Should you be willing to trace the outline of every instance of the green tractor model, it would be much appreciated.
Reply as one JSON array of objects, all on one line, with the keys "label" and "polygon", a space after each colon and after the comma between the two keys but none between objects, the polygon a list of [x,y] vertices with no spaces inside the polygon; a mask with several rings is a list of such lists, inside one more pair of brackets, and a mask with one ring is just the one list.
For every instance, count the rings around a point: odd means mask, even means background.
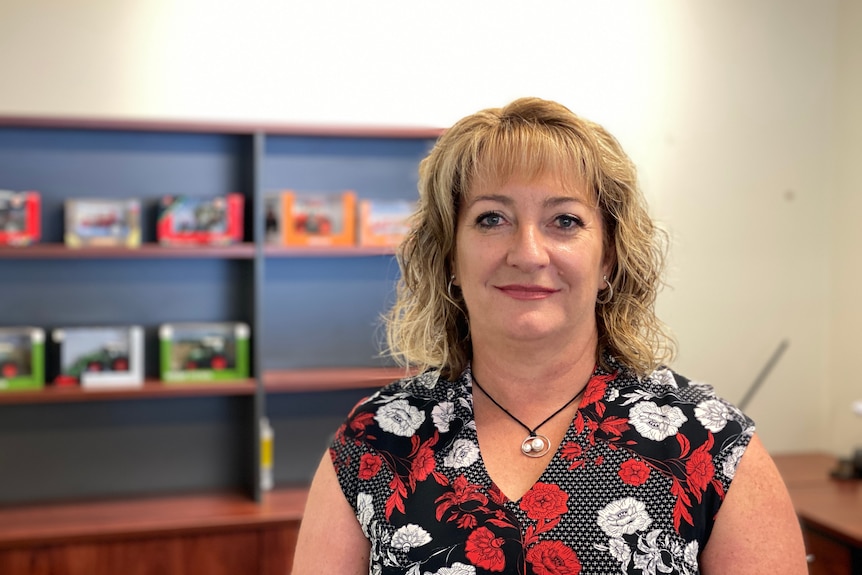
[{"label": "green tractor model", "polygon": [[224,338],[219,336],[206,336],[192,346],[189,350],[183,362],[183,368],[187,370],[203,369],[222,370],[226,369],[230,367],[227,353]]},{"label": "green tractor model", "polygon": [[129,355],[126,346],[106,344],[95,351],[78,357],[72,364],[63,369],[61,379],[79,381],[83,372],[103,372],[107,371],[124,372],[129,370]]},{"label": "green tractor model", "polygon": [[12,343],[0,341],[0,379],[9,379],[23,375],[28,375],[29,370],[19,350]]}]

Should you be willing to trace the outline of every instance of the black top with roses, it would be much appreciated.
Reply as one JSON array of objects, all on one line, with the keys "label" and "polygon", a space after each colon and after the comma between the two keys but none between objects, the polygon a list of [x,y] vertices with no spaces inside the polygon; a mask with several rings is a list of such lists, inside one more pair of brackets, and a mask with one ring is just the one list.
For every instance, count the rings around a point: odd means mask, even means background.
[{"label": "black top with roses", "polygon": [[509,501],[490,479],[481,459],[472,412],[472,380],[469,368],[455,381],[446,381],[433,371],[392,383],[358,405],[338,431],[329,449],[340,484],[371,544],[370,574],[463,575],[510,573],[544,575],[698,573],[698,556],[708,539],[715,518],[754,430],[752,421],[727,402],[717,397],[710,386],[694,383],[665,368],[641,379],[609,357],[614,373],[596,368],[566,435],[541,477],[518,501]]}]

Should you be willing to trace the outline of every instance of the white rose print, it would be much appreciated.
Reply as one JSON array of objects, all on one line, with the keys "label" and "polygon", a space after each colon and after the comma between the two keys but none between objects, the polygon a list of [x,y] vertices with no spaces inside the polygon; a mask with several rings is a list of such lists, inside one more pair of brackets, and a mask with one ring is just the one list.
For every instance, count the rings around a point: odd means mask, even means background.
[{"label": "white rose print", "polygon": [[613,538],[618,538],[625,534],[631,534],[647,528],[652,522],[644,503],[631,497],[627,497],[612,502],[599,511],[597,523],[607,535]]},{"label": "white rose print", "polygon": [[407,400],[402,399],[398,399],[380,407],[374,417],[382,429],[387,432],[400,436],[407,437],[413,436],[425,419],[425,414],[409,404]]},{"label": "white rose print", "polygon": [[626,542],[621,538],[613,538],[609,540],[608,549],[611,555],[616,559],[624,566],[628,565],[631,557],[631,550]]},{"label": "white rose print", "polygon": [[437,429],[442,433],[448,433],[450,424],[455,418],[454,409],[454,404],[451,402],[441,402],[432,409],[432,419]]},{"label": "white rose print", "polygon": [[705,428],[714,433],[721,431],[726,425],[728,421],[729,412],[726,406],[720,401],[716,399],[709,399],[698,404],[695,409],[695,415],[698,420]]},{"label": "white rose print", "polygon": [[465,439],[457,439],[454,443],[450,452],[444,457],[444,466],[458,469],[466,467],[471,465],[479,459],[479,451],[478,446],[469,440]]},{"label": "white rose print", "polygon": [[735,472],[741,458],[745,451],[745,447],[741,446],[738,446],[733,448],[730,454],[723,464],[722,471],[727,478],[732,480],[734,478]]},{"label": "white rose print", "polygon": [[449,567],[442,568],[434,573],[427,572],[423,575],[476,575],[476,569],[474,566],[465,564],[459,562],[455,562]]},{"label": "white rose print", "polygon": [[357,496],[357,508],[356,515],[364,534],[368,537],[369,533],[368,527],[374,514],[373,503],[373,497],[371,494],[359,492]]},{"label": "white rose print", "polygon": [[406,553],[413,548],[422,546],[428,543],[432,540],[430,534],[418,525],[414,524],[408,524],[398,529],[393,535],[390,545],[394,548],[402,551]]},{"label": "white rose print", "polygon": [[685,548],[684,553],[684,561],[697,568],[698,563],[698,559],[699,546],[698,542],[695,540],[688,543]]},{"label": "white rose print", "polygon": [[629,421],[641,435],[651,440],[660,441],[677,433],[680,426],[688,420],[680,408],[666,405],[659,407],[656,403],[645,401],[633,406],[629,414]]}]

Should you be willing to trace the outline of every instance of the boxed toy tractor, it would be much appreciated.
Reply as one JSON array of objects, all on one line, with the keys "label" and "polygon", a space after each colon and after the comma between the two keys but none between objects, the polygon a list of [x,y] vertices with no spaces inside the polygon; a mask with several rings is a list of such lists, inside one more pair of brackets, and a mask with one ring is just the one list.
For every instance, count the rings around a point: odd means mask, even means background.
[{"label": "boxed toy tractor", "polygon": [[247,324],[239,322],[231,322],[217,323],[175,323],[163,324],[159,329],[160,349],[160,374],[163,382],[232,381],[247,379],[250,373],[249,328]]},{"label": "boxed toy tractor", "polygon": [[0,329],[0,391],[40,389],[44,387],[45,379],[44,373],[45,367],[45,333],[43,329],[35,327],[10,327]]}]

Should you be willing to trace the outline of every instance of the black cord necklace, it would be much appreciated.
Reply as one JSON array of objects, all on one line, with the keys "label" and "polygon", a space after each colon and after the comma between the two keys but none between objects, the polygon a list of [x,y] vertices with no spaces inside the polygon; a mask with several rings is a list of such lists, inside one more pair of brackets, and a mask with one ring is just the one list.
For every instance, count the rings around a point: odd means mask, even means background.
[{"label": "black cord necklace", "polygon": [[546,436],[537,433],[538,429],[550,421],[573,403],[586,390],[586,385],[573,397],[569,401],[534,428],[530,428],[494,399],[479,383],[477,379],[473,376],[472,381],[481,392],[496,406],[512,419],[528,431],[528,436],[522,441],[521,448],[521,452],[528,457],[536,458],[541,457],[548,453],[550,449],[550,441]]}]

